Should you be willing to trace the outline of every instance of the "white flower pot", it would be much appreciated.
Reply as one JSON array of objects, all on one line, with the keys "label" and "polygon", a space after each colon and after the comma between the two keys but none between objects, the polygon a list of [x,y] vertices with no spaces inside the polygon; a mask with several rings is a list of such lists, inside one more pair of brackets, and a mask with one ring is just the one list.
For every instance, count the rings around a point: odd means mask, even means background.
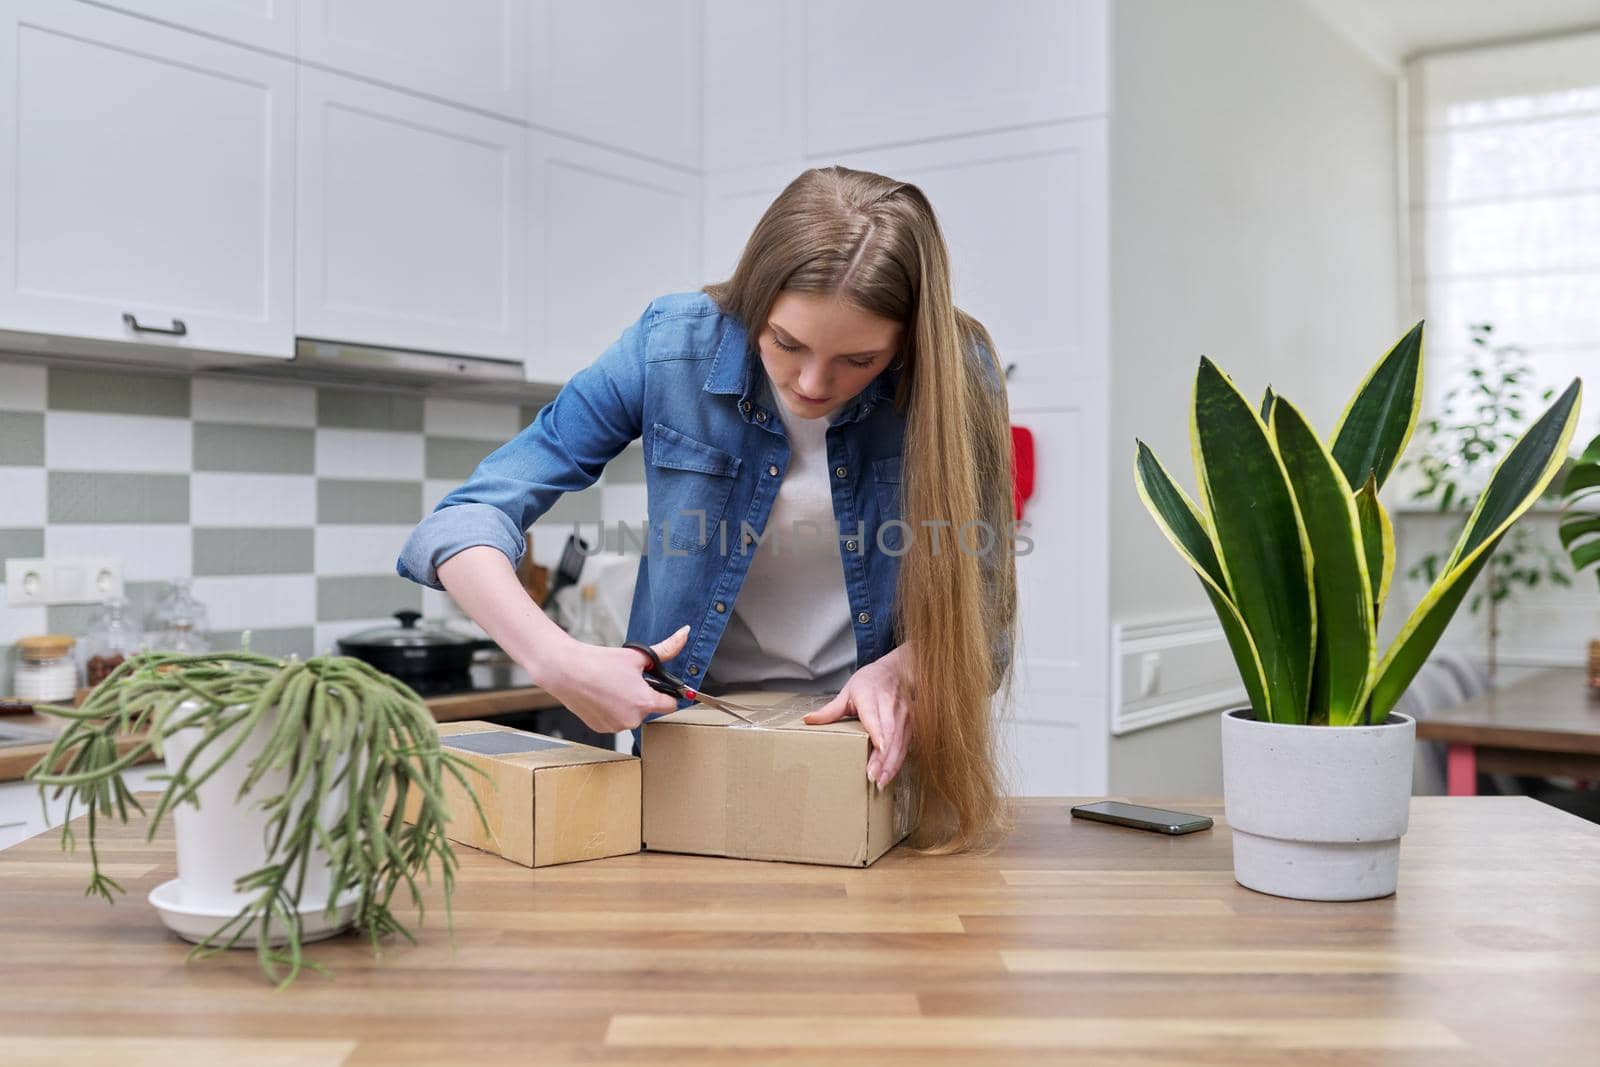
[{"label": "white flower pot", "polygon": [[[164,887],[163,900],[157,903],[169,925],[188,938],[196,921],[207,920],[206,933],[256,899],[256,891],[241,893],[233,888],[237,879],[267,864],[267,814],[260,801],[284,793],[291,778],[287,767],[265,773],[242,799],[236,796],[253,760],[263,751],[278,717],[275,709],[266,713],[240,748],[197,789],[198,809],[185,800],[170,809],[175,831],[178,873],[177,886]],[[308,941],[314,925],[316,937],[330,936],[348,922],[349,914],[332,930],[321,920],[330,892],[333,871],[323,850],[313,847],[298,907]],[[175,773],[203,735],[199,726],[174,731],[163,743],[163,755],[168,774]],[[324,798],[319,813],[324,826],[334,826],[342,819],[346,806],[345,783]],[[191,777],[204,772],[231,744],[231,732],[212,741],[190,769]],[[187,930],[174,925],[169,910],[186,914],[192,922]],[[274,918],[270,940],[275,943],[283,940],[281,924]],[[191,713],[196,705],[185,702],[174,714],[179,716]],[[303,803],[311,788],[309,780],[301,788],[298,802]],[[254,945],[254,929],[239,944]],[[346,914],[354,909],[346,900],[340,900]]]},{"label": "white flower pot", "polygon": [[1385,897],[1396,891],[1400,840],[1408,825],[1416,723],[1409,717],[1392,712],[1385,723],[1372,726],[1334,727],[1279,724],[1257,721],[1248,707],[1224,712],[1221,724],[1225,807],[1232,833],[1235,879],[1248,888],[1273,895],[1308,900],[1345,901]]}]

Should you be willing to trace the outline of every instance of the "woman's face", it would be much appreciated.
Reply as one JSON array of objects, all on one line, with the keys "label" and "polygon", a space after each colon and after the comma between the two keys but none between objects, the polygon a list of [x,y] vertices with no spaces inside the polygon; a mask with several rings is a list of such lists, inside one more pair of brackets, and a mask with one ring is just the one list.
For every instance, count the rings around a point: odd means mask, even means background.
[{"label": "woman's face", "polygon": [[822,418],[857,396],[892,360],[899,348],[902,330],[898,323],[866,312],[833,296],[784,291],[777,296],[758,341],[762,364],[788,410],[803,418]]}]

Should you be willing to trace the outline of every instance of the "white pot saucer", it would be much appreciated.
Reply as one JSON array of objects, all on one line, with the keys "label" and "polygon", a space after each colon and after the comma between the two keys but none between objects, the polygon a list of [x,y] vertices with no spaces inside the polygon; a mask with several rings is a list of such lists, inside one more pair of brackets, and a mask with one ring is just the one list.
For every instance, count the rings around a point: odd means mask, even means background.
[{"label": "white pot saucer", "polygon": [[[180,879],[174,878],[155,887],[148,895],[149,902],[157,910],[165,925],[187,941],[199,943],[238,912],[238,908],[222,908],[184,903]],[[359,888],[348,890],[340,900],[333,920],[328,919],[322,905],[299,910],[302,944],[334,937],[344,931],[352,922],[360,896]],[[285,944],[287,939],[280,920],[274,918],[269,929],[269,944],[275,946]],[[236,943],[236,947],[256,947],[258,924],[253,922]]]}]

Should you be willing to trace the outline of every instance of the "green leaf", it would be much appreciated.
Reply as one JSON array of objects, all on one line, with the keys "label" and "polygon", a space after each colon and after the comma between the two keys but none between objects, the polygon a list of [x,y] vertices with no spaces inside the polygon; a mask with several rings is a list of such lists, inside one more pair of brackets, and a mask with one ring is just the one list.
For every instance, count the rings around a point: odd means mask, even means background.
[{"label": "green leaf", "polygon": [[[1391,521],[1378,496],[1376,478],[1370,475],[1368,481],[1355,495],[1355,503],[1362,530],[1362,540],[1372,589],[1374,622],[1380,619],[1391,587],[1396,558],[1394,533]],[[1431,564],[1427,578],[1431,581],[1433,574]]]},{"label": "green leaf", "polygon": [[1416,323],[1372,369],[1345,410],[1335,430],[1332,452],[1350,485],[1363,485],[1372,474],[1381,488],[1410,439],[1416,425],[1422,394],[1423,322]]},{"label": "green leaf", "polygon": [[1276,722],[1304,722],[1307,713],[1316,636],[1310,551],[1291,488],[1264,424],[1244,396],[1209,359],[1202,358],[1196,380],[1191,426],[1196,471],[1206,494],[1213,538],[1225,578],[1224,585],[1260,655],[1266,685],[1270,720]]},{"label": "green leaf", "polygon": [[1270,424],[1271,413],[1274,402],[1276,398],[1274,393],[1270,386],[1264,392],[1259,412],[1261,420],[1265,423]]},{"label": "green leaf", "polygon": [[1334,725],[1347,725],[1357,722],[1374,662],[1376,637],[1373,610],[1373,591],[1355,498],[1339,467],[1300,411],[1281,397],[1272,407],[1271,429],[1298,506],[1315,565],[1313,569],[1316,615],[1316,653],[1308,718]]},{"label": "green leaf", "polygon": [[1396,640],[1380,663],[1369,704],[1369,722],[1383,722],[1437,642],[1472,583],[1512,524],[1526,512],[1560,470],[1577,422],[1582,383],[1575,379],[1497,466],[1441,576],[1408,619]]},{"label": "green leaf", "polygon": [[1153,452],[1142,441],[1138,441],[1135,468],[1135,482],[1140,498],[1166,537],[1196,572],[1218,616],[1253,708],[1263,717],[1269,717],[1270,708],[1259,654],[1224,586],[1225,579],[1210,535],[1192,501],[1173,480]]}]

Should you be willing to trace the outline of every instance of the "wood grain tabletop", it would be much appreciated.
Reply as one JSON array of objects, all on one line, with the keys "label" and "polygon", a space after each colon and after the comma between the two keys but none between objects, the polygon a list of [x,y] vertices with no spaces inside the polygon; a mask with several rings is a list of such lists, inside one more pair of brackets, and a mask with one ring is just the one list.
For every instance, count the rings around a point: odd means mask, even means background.
[{"label": "wood grain tabletop", "polygon": [[1151,801],[1216,817],[1216,829],[1176,839],[1067,818],[1068,799],[1019,801],[1017,832],[992,855],[925,858],[899,848],[865,871],[650,854],[533,870],[462,847],[452,948],[441,913],[431,909],[416,946],[388,942],[378,955],[353,935],[307,947],[330,970],[275,993],[247,951],[185,965],[186,944],[163,928],[144,894],[176,873],[170,834],[146,844],[141,823],[106,834],[104,861],[129,892],[114,907],[83,895],[87,858],[62,855],[52,833],[0,853],[0,1064],[226,1065],[677,1064],[1015,1064],[1577,1064],[1595,1062],[1600,1043],[1600,828],[1525,798],[1416,798],[1398,895],[1351,904],[1301,903],[1252,893],[1231,880],[1227,826],[1215,801]]},{"label": "wood grain tabletop", "polygon": [[1495,747],[1600,755],[1600,700],[1590,695],[1586,685],[1586,672],[1580,668],[1551,668],[1482,694],[1458,705],[1438,710],[1417,721],[1417,734],[1422,739]]}]

